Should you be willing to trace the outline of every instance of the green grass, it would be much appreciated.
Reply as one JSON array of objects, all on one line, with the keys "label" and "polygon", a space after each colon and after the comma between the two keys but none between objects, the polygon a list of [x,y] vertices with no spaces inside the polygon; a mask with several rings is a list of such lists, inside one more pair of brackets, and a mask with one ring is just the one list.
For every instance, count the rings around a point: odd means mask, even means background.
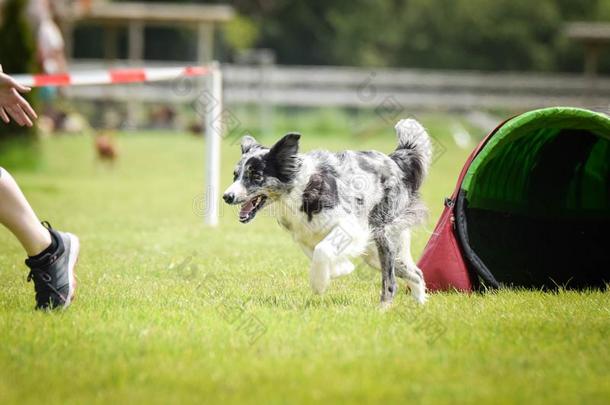
[{"label": "green grass", "polygon": [[[379,278],[368,268],[359,268],[353,275],[333,281],[327,295],[317,297],[309,291],[307,258],[266,214],[245,227],[237,222],[237,210],[223,205],[221,224],[217,229],[204,228],[197,204],[202,194],[203,140],[180,134],[121,135],[119,164],[112,170],[96,164],[90,139],[62,137],[46,140],[41,145],[43,156],[40,170],[14,173],[41,218],[50,220],[55,227],[76,232],[84,245],[78,269],[79,285],[78,299],[68,311],[50,314],[33,311],[33,286],[27,284],[23,253],[9,232],[0,232],[0,403],[179,403],[188,402],[207,403],[236,402],[259,403],[341,402],[502,403],[608,403],[610,396],[610,294],[597,292],[561,292],[553,294],[530,291],[505,291],[484,295],[434,294],[424,308],[417,308],[406,294],[398,294],[393,308],[384,314],[378,310]],[[426,115],[421,117],[432,133],[448,149],[435,163],[422,193],[431,210],[429,225],[417,230],[414,249],[419,256],[469,151],[456,149],[448,134],[453,118]],[[392,150],[395,142],[391,129],[364,136],[318,137],[304,130],[303,148]],[[223,186],[229,182],[238,147],[223,142]],[[256,327],[256,321],[265,328],[261,337]]]}]

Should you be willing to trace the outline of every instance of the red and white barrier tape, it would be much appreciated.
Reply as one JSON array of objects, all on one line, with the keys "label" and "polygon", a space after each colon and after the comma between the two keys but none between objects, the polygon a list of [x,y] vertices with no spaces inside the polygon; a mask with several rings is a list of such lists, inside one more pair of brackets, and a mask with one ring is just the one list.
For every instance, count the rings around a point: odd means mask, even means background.
[{"label": "red and white barrier tape", "polygon": [[14,75],[13,78],[20,84],[30,87],[53,86],[59,87],[68,86],[94,85],[149,82],[171,80],[183,76],[202,76],[210,73],[212,70],[208,67],[202,66],[198,67],[146,68],[127,68],[93,71],[46,75]]}]

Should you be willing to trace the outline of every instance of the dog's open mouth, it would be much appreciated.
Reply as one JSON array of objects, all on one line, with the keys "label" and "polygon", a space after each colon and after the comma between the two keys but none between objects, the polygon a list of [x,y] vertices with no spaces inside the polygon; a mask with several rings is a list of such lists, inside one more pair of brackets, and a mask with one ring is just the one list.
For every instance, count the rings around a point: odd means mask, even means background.
[{"label": "dog's open mouth", "polygon": [[258,210],[263,207],[264,204],[268,197],[264,195],[259,195],[245,202],[241,207],[239,214],[239,221],[242,223],[246,223],[252,220],[255,216]]}]

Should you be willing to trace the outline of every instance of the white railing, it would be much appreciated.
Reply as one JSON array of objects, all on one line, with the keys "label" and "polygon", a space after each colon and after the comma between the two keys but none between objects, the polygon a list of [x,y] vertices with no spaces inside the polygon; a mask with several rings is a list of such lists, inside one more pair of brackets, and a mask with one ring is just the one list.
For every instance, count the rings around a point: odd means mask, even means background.
[{"label": "white railing", "polygon": [[[279,106],[377,108],[390,107],[394,104],[405,108],[428,109],[450,109],[465,110],[487,108],[504,108],[522,110],[557,105],[566,105],[606,110],[610,104],[610,77],[588,78],[582,75],[564,74],[497,73],[471,71],[442,71],[314,66],[245,66],[224,64],[222,68],[224,79],[223,93],[226,104],[231,105],[264,103]],[[186,101],[182,94],[171,89],[171,84],[161,85],[138,86],[137,91],[123,87],[91,87],[70,89],[69,95],[76,98],[98,99],[102,98],[126,101],[159,102],[164,101],[177,103]],[[100,61],[74,63],[75,70],[100,65]],[[169,66],[177,63],[146,62],[147,66]],[[111,66],[122,66],[118,63]]]}]

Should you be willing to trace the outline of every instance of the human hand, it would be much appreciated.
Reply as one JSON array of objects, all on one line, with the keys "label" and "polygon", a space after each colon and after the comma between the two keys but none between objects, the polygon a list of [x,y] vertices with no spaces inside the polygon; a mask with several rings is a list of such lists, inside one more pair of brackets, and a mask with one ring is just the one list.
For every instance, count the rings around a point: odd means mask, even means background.
[{"label": "human hand", "polygon": [[0,66],[0,117],[5,123],[9,123],[11,118],[21,126],[27,125],[29,127],[33,126],[33,120],[37,119],[37,114],[26,100],[22,97],[20,93],[26,93],[32,90],[28,87],[22,86],[9,76],[3,73],[1,65]]}]

